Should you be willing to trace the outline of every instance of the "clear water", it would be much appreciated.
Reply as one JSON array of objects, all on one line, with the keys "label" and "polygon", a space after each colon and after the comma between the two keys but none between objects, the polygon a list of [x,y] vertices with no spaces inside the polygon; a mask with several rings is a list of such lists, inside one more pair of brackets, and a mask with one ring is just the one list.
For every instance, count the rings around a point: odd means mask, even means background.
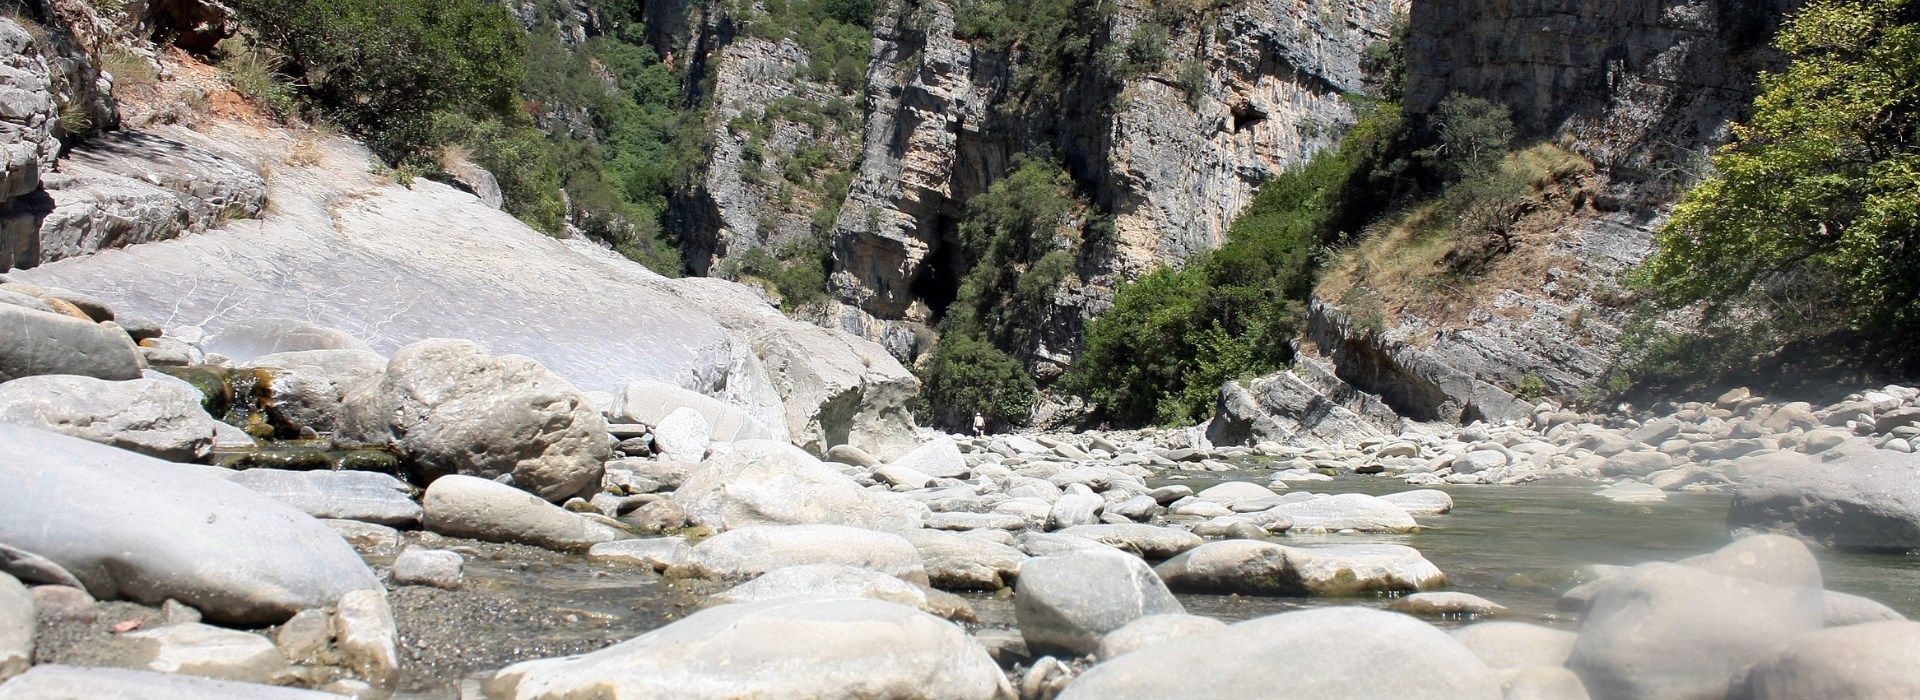
[{"label": "clear water", "polygon": [[[1632,565],[1654,561],[1670,561],[1708,552],[1731,541],[1724,522],[1731,495],[1672,493],[1666,503],[1621,505],[1591,494],[1600,487],[1588,481],[1569,480],[1516,486],[1450,486],[1443,488],[1456,502],[1451,514],[1417,517],[1424,529],[1408,534],[1287,535],[1276,540],[1284,544],[1391,543],[1415,547],[1452,579],[1452,589],[1480,596],[1511,608],[1511,617],[1570,625],[1577,617],[1555,609],[1560,594],[1578,582],[1589,564]],[[1920,617],[1920,556],[1856,554],[1816,550],[1828,589],[1872,597],[1910,616]],[[1225,596],[1181,596],[1190,611],[1230,619],[1242,619],[1302,607],[1339,604],[1385,605],[1389,599],[1254,599]],[[1297,492],[1385,494],[1413,489],[1398,480],[1348,476],[1334,481],[1292,485]],[[1266,473],[1227,473],[1172,475],[1153,483],[1184,483],[1199,489],[1217,482],[1240,480],[1266,484]]]}]

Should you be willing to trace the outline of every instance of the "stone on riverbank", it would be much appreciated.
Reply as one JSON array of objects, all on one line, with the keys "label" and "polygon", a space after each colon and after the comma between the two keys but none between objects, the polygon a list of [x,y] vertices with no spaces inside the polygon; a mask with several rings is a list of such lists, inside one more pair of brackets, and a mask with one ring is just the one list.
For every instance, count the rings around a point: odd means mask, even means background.
[{"label": "stone on riverbank", "polygon": [[491,478],[510,473],[516,486],[555,502],[597,488],[611,448],[604,417],[573,385],[531,359],[520,355],[491,356],[471,341],[436,339],[410,344],[395,352],[379,382],[367,382],[354,389],[342,404],[340,423],[342,437],[388,446],[404,456],[422,484],[452,473]]},{"label": "stone on riverbank", "polygon": [[1305,533],[1336,532],[1349,529],[1364,532],[1405,532],[1417,530],[1419,525],[1408,512],[1397,505],[1380,498],[1363,494],[1350,493],[1317,497],[1303,501],[1282,504],[1262,512],[1262,515],[1285,515],[1293,521],[1292,531]]},{"label": "stone on riverbank", "polygon": [[1096,655],[1100,660],[1107,660],[1170,640],[1224,629],[1228,625],[1216,619],[1188,614],[1159,614],[1138,618],[1102,637]]},{"label": "stone on riverbank", "polygon": [[593,545],[586,554],[590,562],[615,562],[643,566],[656,571],[662,571],[685,560],[690,550],[684,537],[659,537],[651,538],[621,540]]},{"label": "stone on riverbank", "polygon": [[424,528],[441,534],[497,542],[510,542],[561,550],[584,550],[595,544],[622,538],[624,533],[553,505],[527,492],[489,480],[470,476],[452,475],[441,477],[428,487],[422,500]]},{"label": "stone on riverbank", "polygon": [[1766,470],[1739,484],[1726,520],[1735,533],[1776,532],[1791,535],[1810,542],[1843,549],[1902,551],[1920,548],[1920,456],[1883,450],[1866,450],[1831,461],[1782,466]]},{"label": "stone on riverbank", "polygon": [[691,548],[685,561],[667,570],[667,576],[730,579],[751,578],[779,568],[809,564],[842,564],[876,571],[922,585],[929,583],[924,563],[912,543],[896,534],[835,525],[768,525],[730,530],[708,539]]},{"label": "stone on riverbank", "polygon": [[350,391],[368,379],[382,375],[387,365],[387,359],[366,349],[328,349],[284,352],[261,356],[242,364],[240,369],[265,369],[268,376],[264,386],[269,399],[264,407],[275,421],[282,424],[309,427],[324,434],[338,430],[341,406]]},{"label": "stone on riverbank", "polygon": [[1013,696],[1007,680],[983,647],[956,625],[903,605],[877,600],[837,598],[790,598],[707,609],[643,636],[587,655],[522,662],[497,673],[487,687],[490,696],[523,700],[592,696],[615,700],[668,697],[690,700],[748,697],[856,697],[881,699],[992,700]]},{"label": "stone on riverbank", "polygon": [[77,700],[83,698],[138,698],[142,700],[341,700],[342,696],[323,692],[149,671],[47,664],[37,666],[8,682],[0,684],[0,700]]},{"label": "stone on riverbank", "polygon": [[1714,553],[1673,564],[1648,563],[1598,581],[1567,667],[1577,672],[1594,697],[1637,699],[1725,696],[1736,672],[1759,660],[1778,640],[1821,627],[1826,613],[1819,566],[1805,546],[1795,540],[1772,534],[1742,539]]},{"label": "stone on riverbank", "polygon": [[1454,508],[1454,501],[1446,492],[1435,489],[1417,489],[1415,490],[1382,495],[1380,499],[1400,507],[1410,515],[1436,515],[1448,513]]},{"label": "stone on riverbank", "polygon": [[910,606],[955,621],[971,621],[976,618],[972,607],[959,597],[932,590],[874,570],[838,564],[806,564],[775,569],[748,582],[712,596],[707,603],[714,605],[755,603],[794,597],[844,597],[882,600]]},{"label": "stone on riverbank", "polygon": [[690,520],[719,532],[759,525],[825,524],[877,529],[900,530],[918,527],[919,517],[900,503],[862,489],[854,480],[790,445],[769,441],[741,441],[694,468],[672,498],[685,508]]},{"label": "stone on riverbank", "polygon": [[1097,524],[1071,527],[1058,531],[1059,534],[1081,537],[1106,544],[1135,554],[1149,560],[1165,560],[1202,545],[1205,540],[1190,532],[1174,528],[1140,524]]},{"label": "stone on riverbank", "polygon": [[41,375],[0,383],[0,423],[11,423],[53,431],[171,461],[191,461],[206,457],[214,446],[215,422],[201,406],[201,395],[182,382],[148,378],[113,381],[70,375]]},{"label": "stone on riverbank", "polygon": [[1755,664],[1727,697],[1731,700],[1795,700],[1815,697],[1824,700],[1859,700],[1920,697],[1920,622],[1893,621],[1864,624],[1809,632],[1786,640],[1784,647]]},{"label": "stone on riverbank", "polygon": [[450,590],[460,588],[464,580],[464,558],[459,552],[436,549],[430,550],[410,547],[395,557],[391,568],[395,585],[425,585]]},{"label": "stone on riverbank", "polygon": [[1209,593],[1233,593],[1251,595],[1350,595],[1372,592],[1418,591],[1443,585],[1446,577],[1416,550],[1400,545],[1341,545],[1310,547],[1291,547],[1258,540],[1229,540],[1207,543],[1160,565],[1155,571],[1175,590]]},{"label": "stone on riverbank", "polygon": [[128,633],[124,638],[135,642],[137,650],[131,662],[147,670],[255,683],[267,683],[289,670],[288,662],[271,640],[256,634],[197,623],[171,625]]},{"label": "stone on riverbank", "polygon": [[34,598],[25,586],[11,576],[0,572],[0,681],[4,681],[26,670],[32,661],[37,620]]},{"label": "stone on riverbank", "polygon": [[287,505],[192,467],[174,464],[71,437],[17,426],[0,425],[0,482],[9,486],[0,490],[0,541],[50,559],[77,577],[98,599],[126,598],[154,606],[172,597],[201,610],[209,621],[236,624],[274,624],[302,609],[332,605],[346,592],[380,586],[362,560],[331,528]]},{"label": "stone on riverbank", "polygon": [[909,530],[901,534],[916,548],[924,562],[932,586],[952,590],[995,590],[1012,585],[1015,576],[1028,556],[1017,549],[975,535],[933,530]]},{"label": "stone on riverbank", "polygon": [[1029,559],[1022,565],[1015,593],[1015,612],[1019,627],[1032,653],[1079,656],[1096,652],[1102,637],[1136,619],[1148,615],[1186,612],[1156,574],[1141,559],[1116,550],[1073,553]]},{"label": "stone on riverbank", "polygon": [[1468,649],[1431,625],[1403,615],[1368,609],[1344,607],[1293,612],[1246,621],[1218,631],[1187,636],[1139,650],[1095,666],[1069,685],[1059,700],[1158,700],[1166,698],[1201,700],[1364,698],[1390,698],[1410,700],[1502,700],[1499,677]]},{"label": "stone on riverbank", "polygon": [[9,304],[0,304],[0,328],[8,329],[0,338],[0,382],[41,375],[77,375],[112,381],[138,379],[141,375],[141,361],[137,348],[126,333],[109,327],[70,317]]}]

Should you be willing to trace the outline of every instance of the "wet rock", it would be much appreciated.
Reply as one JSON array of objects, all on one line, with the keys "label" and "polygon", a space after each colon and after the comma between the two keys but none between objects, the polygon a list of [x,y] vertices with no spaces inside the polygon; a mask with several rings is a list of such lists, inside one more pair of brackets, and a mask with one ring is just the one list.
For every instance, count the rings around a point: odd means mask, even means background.
[{"label": "wet rock", "polygon": [[1751,667],[1727,697],[1731,700],[1783,700],[1809,698],[1828,700],[1863,700],[1871,698],[1920,697],[1920,622],[1894,621],[1862,624],[1805,633],[1786,641],[1783,647]]},{"label": "wet rock", "polygon": [[335,636],[333,616],[330,611],[323,609],[310,609],[298,613],[280,626],[275,634],[274,642],[289,661],[296,663],[307,663],[315,660],[328,650]]},{"label": "wet rock", "polygon": [[1029,559],[1022,565],[1015,594],[1015,610],[1019,627],[1032,653],[1079,656],[1097,651],[1101,637],[1136,619],[1148,615],[1186,612],[1157,575],[1138,558],[1114,550],[1073,553]]},{"label": "wet rock", "polygon": [[620,539],[623,533],[551,504],[525,491],[477,477],[454,475],[440,478],[428,487],[422,501],[426,529],[442,534],[496,542],[511,542],[562,550],[584,550],[594,544]]},{"label": "wet rock", "polygon": [[450,590],[460,588],[464,580],[464,558],[460,553],[449,550],[409,548],[395,557],[391,568],[395,585],[426,585]]},{"label": "wet rock", "polygon": [[1387,609],[1412,615],[1428,617],[1470,617],[1499,614],[1506,611],[1506,607],[1480,597],[1460,592],[1427,592],[1413,594],[1395,600],[1387,605]]},{"label": "wet rock", "polygon": [[369,351],[367,344],[345,331],[295,319],[271,317],[264,317],[240,321],[226,326],[200,343],[205,351],[224,355],[237,362],[244,363],[261,357],[284,353],[329,350],[346,350]]},{"label": "wet rock", "polygon": [[1137,555],[1149,560],[1163,560],[1202,545],[1204,541],[1201,537],[1185,530],[1141,524],[1098,524],[1076,526],[1058,530],[1059,534],[1088,538]]},{"label": "wet rock", "polygon": [[1212,618],[1186,614],[1159,614],[1138,618],[1102,637],[1096,655],[1102,661],[1110,659],[1169,640],[1225,629],[1226,624]]},{"label": "wet rock", "polygon": [[673,501],[684,507],[690,520],[719,532],[757,525],[822,524],[897,530],[917,528],[922,515],[906,506],[863,489],[848,476],[792,446],[769,441],[741,441],[694,469],[673,496]]},{"label": "wet rock", "polygon": [[1902,551],[1920,548],[1920,456],[1871,449],[1829,461],[1777,467],[1756,475],[1738,485],[1728,516],[1728,527],[1737,533],[1778,532],[1835,548]]},{"label": "wet rock", "polygon": [[0,681],[4,681],[26,670],[31,664],[34,654],[34,639],[37,625],[36,598],[17,579],[0,572]]},{"label": "wet rock", "polygon": [[1348,545],[1317,547],[1291,547],[1258,540],[1228,540],[1208,543],[1158,566],[1155,571],[1175,590],[1210,593],[1232,593],[1258,595],[1349,595],[1366,592],[1418,591],[1444,584],[1444,575],[1411,548],[1397,545]]},{"label": "wet rock", "polygon": [[851,697],[986,700],[1013,696],[1007,680],[984,649],[956,625],[903,605],[877,600],[837,598],[788,598],[758,603],[711,608],[633,640],[585,655],[519,663],[500,672],[487,684],[490,696],[523,700],[570,697],[589,692],[610,697],[736,698],[741,697]]},{"label": "wet rock", "polygon": [[683,562],[691,550],[683,537],[661,537],[621,540],[596,544],[589,549],[587,555],[589,561],[623,563],[646,567],[656,571],[661,571]]},{"label": "wet rock", "polygon": [[421,506],[411,499],[411,486],[390,475],[363,471],[293,471],[270,469],[247,469],[236,473],[228,479],[319,518],[354,520],[390,526],[411,526],[419,523],[423,512]]},{"label": "wet rock", "polygon": [[380,381],[363,383],[349,394],[340,412],[343,437],[391,447],[406,458],[422,484],[452,473],[490,478],[510,474],[516,486],[556,502],[598,487],[604,465],[611,453],[605,419],[572,385],[528,357],[514,355],[490,356],[470,341],[428,339],[396,350]]},{"label": "wet rock", "polygon": [[1667,501],[1667,495],[1658,487],[1650,484],[1634,482],[1622,482],[1597,491],[1595,494],[1616,503],[1655,503]]},{"label": "wet rock", "polygon": [[1229,505],[1239,501],[1275,497],[1277,493],[1261,485],[1247,482],[1226,482],[1205,489],[1196,494],[1198,499]]},{"label": "wet rock", "polygon": [[272,641],[260,635],[191,622],[127,633],[123,638],[135,641],[137,651],[131,662],[147,670],[258,683],[268,682],[288,670],[288,663]]},{"label": "wet rock", "polygon": [[136,346],[125,333],[93,323],[58,314],[42,312],[11,304],[0,304],[0,327],[9,331],[0,336],[0,383],[38,375],[77,375],[112,381],[140,378],[141,359]]},{"label": "wet rock", "polygon": [[382,375],[387,364],[386,358],[367,350],[334,349],[285,352],[261,356],[241,365],[240,369],[269,369],[264,385],[268,399],[266,410],[277,424],[309,427],[318,432],[331,433],[338,429],[341,406],[349,391],[364,381]]},{"label": "wet rock", "polygon": [[379,588],[369,569],[333,529],[289,506],[191,467],[177,465],[71,437],[21,427],[0,425],[0,482],[10,486],[0,490],[0,541],[48,558],[78,577],[96,598],[126,598],[153,605],[174,597],[202,611],[210,621],[238,624],[274,624],[303,609],[334,604],[348,590]]},{"label": "wet rock", "polygon": [[684,562],[669,569],[668,576],[731,579],[750,578],[778,568],[818,563],[841,564],[874,570],[922,585],[929,583],[924,564],[916,548],[901,536],[889,533],[835,525],[770,525],[729,530],[693,546]]},{"label": "wet rock", "polygon": [[995,590],[1012,585],[1015,576],[1028,556],[1017,549],[973,535],[931,530],[912,530],[901,533],[916,549],[924,562],[931,585],[937,588],[955,590]]},{"label": "wet rock", "polygon": [[[1344,607],[1293,612],[1246,621],[1221,630],[1178,638],[1101,663],[1079,677],[1059,696],[1061,700],[1121,700],[1171,698],[1269,698],[1282,699],[1357,698],[1396,698],[1446,700],[1501,700],[1501,680],[1467,648],[1430,625],[1408,616],[1368,609]],[[1379,659],[1394,659],[1393,664],[1380,664]]]},{"label": "wet rock", "polygon": [[1735,674],[1767,653],[1776,640],[1819,628],[1826,614],[1818,564],[1800,542],[1776,535],[1744,538],[1714,553],[1675,564],[1648,563],[1601,580],[1586,609],[1582,629],[1566,667],[1578,673],[1593,696],[1613,698],[1719,697],[1725,695]]},{"label": "wet rock", "polygon": [[868,598],[906,605],[949,619],[971,621],[975,614],[970,606],[957,597],[935,591],[874,570],[838,564],[808,564],[774,569],[746,583],[710,597],[709,604],[745,604],[800,597]]},{"label": "wet rock", "polygon": [[1625,476],[1640,477],[1669,468],[1673,463],[1666,454],[1652,451],[1636,451],[1617,454],[1607,459],[1600,467],[1600,472],[1607,476]]},{"label": "wet rock", "polygon": [[176,674],[121,669],[45,664],[36,667],[0,687],[0,700],[59,700],[71,698],[140,698],[144,700],[340,700],[340,696],[329,693]]},{"label": "wet rock", "polygon": [[1373,496],[1350,493],[1319,497],[1304,501],[1280,505],[1262,513],[1266,515],[1283,515],[1291,519],[1293,532],[1335,532],[1349,529],[1365,532],[1404,532],[1418,530],[1418,524],[1407,511],[1392,503]]},{"label": "wet rock", "polygon": [[1828,628],[1873,622],[1907,620],[1904,615],[1880,602],[1859,596],[1833,591],[1825,591],[1823,598],[1825,606],[1824,626]]},{"label": "wet rock", "polygon": [[215,430],[212,418],[202,409],[200,394],[180,382],[143,378],[115,382],[82,376],[44,375],[0,383],[0,422],[18,424],[54,431],[172,461],[190,461],[204,458],[211,452]]}]

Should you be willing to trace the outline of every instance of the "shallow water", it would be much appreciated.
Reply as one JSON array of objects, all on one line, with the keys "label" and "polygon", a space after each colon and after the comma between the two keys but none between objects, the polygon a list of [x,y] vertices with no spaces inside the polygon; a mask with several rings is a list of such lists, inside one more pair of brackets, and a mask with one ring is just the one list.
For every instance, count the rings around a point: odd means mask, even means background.
[{"label": "shallow water", "polygon": [[[1556,610],[1559,594],[1579,581],[1584,567],[1591,564],[1627,565],[1675,560],[1711,551],[1730,541],[1724,522],[1731,495],[1720,493],[1671,493],[1666,503],[1621,505],[1591,494],[1601,487],[1581,479],[1510,486],[1446,486],[1457,507],[1447,515],[1416,517],[1424,529],[1410,534],[1287,535],[1275,540],[1283,544],[1390,543],[1415,547],[1451,578],[1453,590],[1474,594],[1511,608],[1511,617],[1571,625],[1578,617]],[[1920,617],[1920,556],[1853,554],[1816,550],[1828,589],[1872,597],[1910,616]],[[1181,596],[1190,611],[1236,620],[1302,607],[1344,604],[1385,605],[1389,599],[1237,599],[1226,596]],[[1413,489],[1396,479],[1346,477],[1327,482],[1294,483],[1295,492],[1385,494]],[[1239,480],[1267,483],[1267,474],[1226,472],[1157,479],[1152,483],[1184,483],[1198,490],[1217,482]]]}]

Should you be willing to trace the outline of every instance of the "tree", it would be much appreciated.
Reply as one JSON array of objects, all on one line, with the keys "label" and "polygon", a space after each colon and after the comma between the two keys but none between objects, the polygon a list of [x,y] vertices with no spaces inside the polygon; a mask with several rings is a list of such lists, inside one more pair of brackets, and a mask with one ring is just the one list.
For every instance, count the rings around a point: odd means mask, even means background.
[{"label": "tree", "polygon": [[993,425],[1002,426],[1024,424],[1036,395],[1035,384],[1020,362],[980,337],[964,333],[951,333],[941,339],[923,374],[922,397],[933,420],[939,425],[963,430],[971,426],[971,417],[977,413],[985,416]]},{"label": "tree", "polygon": [[1440,102],[1435,126],[1439,143],[1417,154],[1431,163],[1451,182],[1484,176],[1494,170],[1514,139],[1514,127],[1507,109],[1484,99],[1453,92]]},{"label": "tree", "polygon": [[1718,173],[1688,192],[1658,237],[1658,249],[1645,267],[1645,280],[1669,309],[1704,301],[1711,309],[1758,298],[1776,313],[1790,287],[1836,292],[1841,308],[1817,308],[1808,316],[1841,319],[1854,330],[1882,336],[1920,326],[1920,117],[1920,35],[1909,0],[1817,0],[1785,21],[1775,44],[1793,58],[1784,72],[1762,74],[1751,120],[1733,126],[1735,140],[1712,159]]}]

